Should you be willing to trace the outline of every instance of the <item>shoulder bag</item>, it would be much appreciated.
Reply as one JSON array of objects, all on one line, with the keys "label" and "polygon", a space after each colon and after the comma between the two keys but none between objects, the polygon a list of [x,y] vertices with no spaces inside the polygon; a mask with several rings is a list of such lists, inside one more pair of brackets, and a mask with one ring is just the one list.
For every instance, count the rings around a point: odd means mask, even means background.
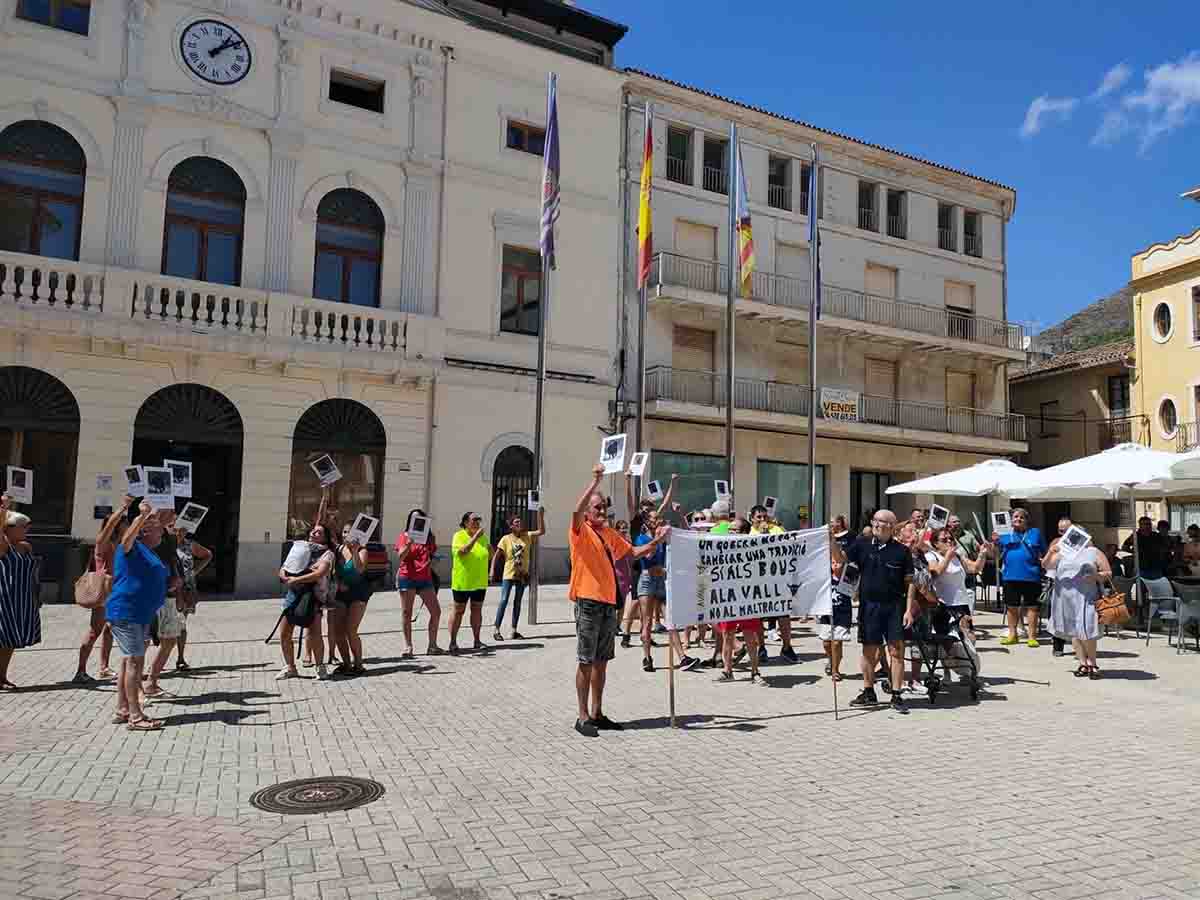
[{"label": "shoulder bag", "polygon": [[85,609],[92,610],[98,609],[103,607],[112,588],[112,575],[98,572],[94,570],[94,556],[89,570],[80,576],[74,583],[74,600],[77,605]]},{"label": "shoulder bag", "polygon": [[1099,624],[1106,627],[1124,625],[1132,619],[1132,615],[1126,604],[1126,594],[1116,591],[1110,579],[1102,589],[1101,595],[1096,603],[1096,611]]}]

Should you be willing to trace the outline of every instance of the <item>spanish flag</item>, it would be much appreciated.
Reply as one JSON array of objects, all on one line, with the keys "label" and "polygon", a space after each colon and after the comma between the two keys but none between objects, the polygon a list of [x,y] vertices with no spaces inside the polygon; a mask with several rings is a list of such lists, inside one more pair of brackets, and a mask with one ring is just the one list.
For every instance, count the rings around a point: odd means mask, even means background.
[{"label": "spanish flag", "polygon": [[639,260],[637,285],[639,290],[646,287],[650,274],[653,252],[651,201],[651,192],[653,165],[653,126],[651,104],[647,101],[645,112],[645,136],[643,160],[640,187],[640,197],[638,221]]},{"label": "spanish flag", "polygon": [[755,254],[752,233],[751,219],[748,204],[748,194],[739,142],[736,151],[737,178],[736,191],[736,222],[738,261],[738,282],[741,296],[747,298],[752,296],[751,282],[755,264]]}]

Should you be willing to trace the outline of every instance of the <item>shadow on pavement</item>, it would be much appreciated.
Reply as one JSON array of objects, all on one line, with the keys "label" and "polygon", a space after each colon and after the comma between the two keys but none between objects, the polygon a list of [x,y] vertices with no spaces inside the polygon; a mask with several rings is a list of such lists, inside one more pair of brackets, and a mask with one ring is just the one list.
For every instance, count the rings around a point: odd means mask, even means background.
[{"label": "shadow on pavement", "polygon": [[1101,668],[1101,680],[1122,680],[1141,681],[1158,680],[1159,676],[1154,673],[1143,670],[1127,669],[1111,669]]},{"label": "shadow on pavement", "polygon": [[765,674],[764,679],[769,687],[774,688],[791,688],[801,685],[813,684],[821,680],[821,676],[815,674],[809,675],[783,675]]},{"label": "shadow on pavement", "polygon": [[[252,722],[243,723],[245,719],[266,714],[266,710],[227,709],[165,716],[161,717],[165,727],[171,727],[209,722],[219,722],[232,725],[248,724],[253,725],[275,725],[284,724],[284,721],[270,720],[258,723]],[[305,719],[293,719],[286,722],[302,721]],[[154,710],[150,709],[150,713],[154,718]]]},{"label": "shadow on pavement", "polygon": [[155,702],[170,703],[176,705],[191,705],[221,703],[249,706],[262,706],[279,704],[258,704],[248,702],[258,698],[280,698],[282,694],[253,690],[235,692],[227,691],[214,691],[189,695],[177,695],[148,698]]}]

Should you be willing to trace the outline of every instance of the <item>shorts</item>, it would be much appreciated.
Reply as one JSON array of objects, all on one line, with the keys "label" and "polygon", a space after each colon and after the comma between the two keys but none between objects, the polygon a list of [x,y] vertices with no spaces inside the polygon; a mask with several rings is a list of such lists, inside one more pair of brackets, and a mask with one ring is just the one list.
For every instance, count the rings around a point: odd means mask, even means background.
[{"label": "shorts", "polygon": [[643,572],[639,575],[636,588],[636,596],[640,598],[646,596],[665,601],[666,597],[666,577],[651,575]]},{"label": "shorts", "polygon": [[573,613],[577,630],[577,662],[587,665],[612,660],[615,654],[615,639],[619,626],[619,616],[617,606],[581,597],[573,603]]},{"label": "shorts", "polygon": [[761,635],[763,630],[763,623],[761,619],[747,619],[743,620],[736,620],[717,623],[716,628],[721,634],[734,633],[740,629],[744,634],[749,633],[755,633]]},{"label": "shorts", "polygon": [[453,599],[456,604],[465,604],[468,602],[482,604],[484,601],[486,593],[486,588],[467,591],[453,590]]},{"label": "shorts", "polygon": [[851,630],[850,626],[842,623],[834,624],[829,621],[830,617],[826,616],[821,616],[818,625],[818,636],[821,641],[848,641],[851,637]]},{"label": "shorts", "polygon": [[1003,581],[1004,600],[1006,608],[1031,607],[1040,607],[1041,583],[1036,581],[1013,581]]},{"label": "shorts", "polygon": [[859,643],[866,645],[874,645],[903,640],[904,634],[903,622],[904,606],[903,602],[882,603],[869,600],[861,600],[859,611]]},{"label": "shorts", "polygon": [[357,588],[349,587],[345,590],[337,592],[335,596],[335,602],[338,607],[347,609],[354,603],[358,602],[365,603],[369,602],[372,592],[369,586],[364,585]]},{"label": "shorts", "polygon": [[396,589],[400,591],[420,591],[433,589],[433,582],[429,579],[413,579],[397,577],[396,582]]},{"label": "shorts", "polygon": [[173,640],[178,639],[186,627],[186,621],[182,613],[177,609],[176,598],[172,596],[168,596],[157,614],[157,633],[159,640]]},{"label": "shorts", "polygon": [[149,638],[149,625],[125,621],[109,621],[113,638],[122,654],[127,657],[145,657],[146,642]]}]

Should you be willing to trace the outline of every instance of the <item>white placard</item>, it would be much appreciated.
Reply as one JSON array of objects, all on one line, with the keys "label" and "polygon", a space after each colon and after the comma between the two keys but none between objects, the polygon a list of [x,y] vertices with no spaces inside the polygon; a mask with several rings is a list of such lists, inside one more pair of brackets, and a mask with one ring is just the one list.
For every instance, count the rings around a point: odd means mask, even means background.
[{"label": "white placard", "polygon": [[155,510],[174,510],[173,477],[171,470],[165,467],[143,467],[145,478],[145,501]]},{"label": "white placard", "polygon": [[193,502],[188,502],[176,518],[176,524],[187,533],[194,534],[210,508]]},{"label": "white placard", "polygon": [[668,549],[667,628],[678,630],[692,625],[777,616],[830,615],[831,606],[831,576],[828,528],[772,534],[717,536],[673,528]]},{"label": "white placard", "polygon": [[28,504],[33,503],[33,470],[16,466],[8,465],[7,470],[7,493],[11,500],[19,503]]},{"label": "white placard", "polygon": [[109,493],[113,492],[113,475],[109,474],[96,474],[96,492]]},{"label": "white placard", "polygon": [[324,454],[311,462],[310,466],[318,478],[321,486],[325,487],[334,483],[344,477],[329,454]]},{"label": "white placard", "polygon": [[1012,533],[1011,516],[1008,511],[999,511],[991,513],[993,531],[998,534],[1003,535]]},{"label": "white placard", "polygon": [[361,513],[356,516],[348,537],[349,542],[355,542],[362,546],[366,546],[379,523],[379,519]]},{"label": "white placard", "polygon": [[768,516],[774,518],[775,513],[778,503],[778,498],[771,496],[764,497],[763,505],[767,512]]},{"label": "white placard", "polygon": [[649,498],[653,500],[659,501],[663,499],[664,495],[663,489],[660,481],[655,480],[648,483],[647,488]]},{"label": "white placard", "polygon": [[129,496],[136,498],[144,497],[146,493],[146,487],[144,467],[139,465],[126,467],[122,470],[127,482],[127,492]]},{"label": "white placard", "polygon": [[175,497],[188,498],[192,496],[192,462],[163,459],[163,466],[171,471],[173,482],[173,493]]},{"label": "white placard", "polygon": [[537,511],[541,510],[540,490],[535,489],[527,491],[527,509],[530,511]]},{"label": "white placard", "polygon": [[410,540],[415,544],[423,544],[427,543],[431,529],[431,521],[429,517],[425,516],[413,516],[410,521],[410,525],[407,534]]},{"label": "white placard", "polygon": [[649,459],[649,452],[635,452],[630,459],[629,470],[631,475],[639,477],[643,476]]},{"label": "white placard", "polygon": [[841,577],[834,589],[836,593],[845,598],[852,599],[857,589],[861,573],[858,564],[849,561],[845,566]]},{"label": "white placard", "polygon": [[731,497],[728,480],[714,480],[714,490],[717,501],[729,501]]},{"label": "white placard", "polygon": [[935,534],[939,530],[946,527],[950,514],[950,510],[937,504],[933,504],[930,509],[929,517],[926,524]]},{"label": "white placard", "polygon": [[293,576],[303,575],[308,568],[314,545],[307,540],[294,540],[282,565],[284,572]]},{"label": "white placard", "polygon": [[1059,540],[1060,552],[1071,558],[1089,546],[1092,538],[1085,530],[1073,524],[1068,529]]},{"label": "white placard", "polygon": [[93,514],[94,519],[102,521],[107,519],[113,512],[113,502],[111,496],[97,496],[95,499]]},{"label": "white placard", "polygon": [[625,470],[625,461],[627,437],[624,433],[602,439],[599,462],[604,468],[604,474],[616,474]]}]

